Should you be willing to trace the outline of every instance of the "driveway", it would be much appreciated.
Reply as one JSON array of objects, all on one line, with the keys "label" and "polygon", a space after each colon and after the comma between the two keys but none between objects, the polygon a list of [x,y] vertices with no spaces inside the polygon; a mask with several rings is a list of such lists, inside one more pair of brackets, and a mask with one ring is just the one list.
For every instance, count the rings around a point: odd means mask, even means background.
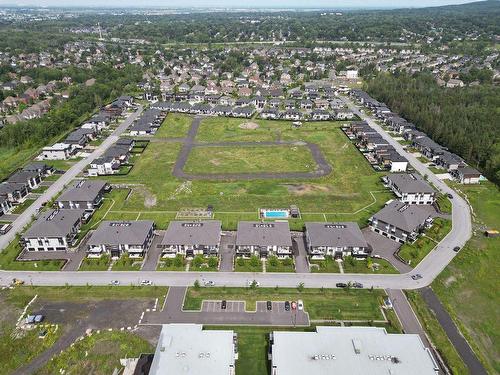
[{"label": "driveway", "polygon": [[295,267],[296,273],[309,273],[310,271],[306,247],[305,234],[296,234],[298,235],[293,235],[292,240],[293,248],[293,252],[295,259]]},{"label": "driveway", "polygon": [[162,250],[159,246],[164,236],[165,231],[159,231],[154,237],[151,245],[146,255],[145,259],[141,268],[141,270],[146,271],[155,271],[157,267],[158,262],[162,252]]},{"label": "driveway", "polygon": [[182,308],[187,287],[171,287],[168,293],[164,308],[163,310],[154,312],[152,311],[146,312],[141,324],[146,325],[153,325],[173,323],[192,323],[216,325],[256,325],[279,326],[309,326],[309,317],[307,312],[294,310],[290,311],[284,311],[284,302],[274,301],[272,305],[272,310],[268,312],[265,301],[257,303],[255,312],[246,312],[243,307],[244,303],[240,301],[227,301],[225,311],[221,306],[221,301],[207,301],[203,303],[201,311],[183,311]]},{"label": "driveway", "polygon": [[401,273],[411,272],[412,268],[405,263],[398,259],[395,254],[400,248],[401,244],[386,237],[376,233],[368,227],[361,230],[367,242],[372,248],[372,255],[378,255],[389,262]]},{"label": "driveway", "polygon": [[221,238],[220,248],[219,253],[220,251],[220,263],[219,270],[223,272],[232,272],[234,268],[235,245],[236,241],[236,236],[235,232],[224,232]]}]

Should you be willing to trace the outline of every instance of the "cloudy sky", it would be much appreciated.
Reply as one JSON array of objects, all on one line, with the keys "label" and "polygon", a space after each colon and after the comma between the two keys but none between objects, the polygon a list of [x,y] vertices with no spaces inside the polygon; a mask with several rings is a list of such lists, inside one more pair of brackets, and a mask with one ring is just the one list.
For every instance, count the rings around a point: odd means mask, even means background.
[{"label": "cloudy sky", "polygon": [[412,0],[254,0],[251,2],[232,0],[106,0],[108,1],[97,0],[0,0],[0,6],[10,5],[31,6],[62,6],[60,7],[73,6],[106,7],[251,7],[255,8],[262,7],[274,7],[283,8],[287,7],[291,8],[295,7],[350,8],[392,8],[433,6],[453,4],[461,4],[473,1],[471,0],[422,0],[418,1]]}]

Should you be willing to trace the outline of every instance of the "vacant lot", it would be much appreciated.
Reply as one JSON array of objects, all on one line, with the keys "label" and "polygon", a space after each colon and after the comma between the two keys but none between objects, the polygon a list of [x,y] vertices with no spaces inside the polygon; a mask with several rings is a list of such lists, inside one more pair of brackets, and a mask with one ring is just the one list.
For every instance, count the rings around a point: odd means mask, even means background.
[{"label": "vacant lot", "polygon": [[[290,221],[291,228],[300,229],[304,221],[353,220],[365,225],[368,217],[381,208],[391,195],[380,183],[381,174],[375,172],[341,131],[338,123],[308,123],[297,129],[292,129],[290,122],[276,122],[256,120],[260,127],[254,130],[238,128],[244,120],[220,118],[207,118],[202,121],[198,139],[205,141],[219,141],[226,140],[223,135],[234,130],[234,141],[277,139],[269,134],[279,130],[280,138],[289,141],[304,141],[318,144],[333,170],[328,176],[312,179],[289,179],[237,181],[186,181],[172,176],[172,169],[181,147],[181,143],[152,142],[136,160],[134,167],[127,176],[106,176],[107,181],[129,187],[132,192],[116,198],[108,217],[136,220],[138,213],[142,219],[148,218],[161,219],[161,227],[165,227],[179,209],[185,207],[203,207],[213,205],[216,218],[222,220],[224,229],[234,229],[238,220],[257,220],[259,207],[287,207],[291,204],[297,204],[303,218]],[[213,157],[200,155],[199,160],[207,167],[216,168]],[[275,168],[273,159],[269,159],[267,168]],[[253,134],[250,139],[243,134]],[[289,162],[282,159],[284,166]]]},{"label": "vacant lot", "polygon": [[232,173],[281,172],[311,172],[315,170],[316,164],[312,157],[310,150],[307,146],[297,146],[282,145],[276,146],[224,147],[195,147],[191,152],[184,168],[184,172],[196,174]]},{"label": "vacant lot", "polygon": [[169,113],[156,133],[154,137],[161,138],[179,138],[186,137],[192,121],[191,117],[187,115],[175,113]]},{"label": "vacant lot", "polygon": [[475,235],[440,275],[432,285],[433,288],[473,347],[476,353],[491,373],[500,373],[500,327],[499,312],[500,300],[498,290],[498,276],[500,272],[500,259],[497,254],[500,247],[500,238],[484,238],[482,231],[486,228],[499,229],[500,191],[494,184],[485,182],[478,186],[458,186],[459,190],[466,194],[474,210],[474,223]]},{"label": "vacant lot", "polygon": [[303,299],[305,309],[309,314],[311,319],[350,320],[379,320],[383,319],[380,309],[380,299],[385,293],[380,290],[348,290],[326,289],[305,289],[301,290],[290,288],[206,288],[188,288],[184,305],[185,310],[197,310],[201,308],[202,300],[219,300],[223,299],[230,300],[246,301],[246,307],[248,311],[254,311],[256,307],[256,301],[264,301],[269,300],[278,301]]}]

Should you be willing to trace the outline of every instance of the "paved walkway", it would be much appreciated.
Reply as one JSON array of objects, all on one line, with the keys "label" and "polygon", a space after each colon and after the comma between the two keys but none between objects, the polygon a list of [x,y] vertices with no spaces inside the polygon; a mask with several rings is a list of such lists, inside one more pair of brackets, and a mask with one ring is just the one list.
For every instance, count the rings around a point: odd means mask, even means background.
[{"label": "paved walkway", "polygon": [[[193,120],[187,136],[174,166],[172,174],[179,178],[194,180],[227,180],[235,179],[240,180],[263,179],[291,179],[314,178],[322,177],[331,173],[332,169],[317,144],[304,142],[290,141],[245,142],[222,142],[208,143],[204,142],[196,143],[195,139],[199,129],[202,118],[197,115]],[[300,145],[308,147],[317,166],[315,170],[310,172],[269,173],[265,172],[249,173],[228,173],[206,174],[191,174],[184,172],[184,167],[187,162],[190,153],[194,147],[250,147],[254,146],[271,147],[281,145]]]},{"label": "paved walkway", "polygon": [[162,240],[164,235],[164,231],[158,231],[158,235],[154,236],[152,243],[149,249],[146,254],[146,257],[140,270],[147,271],[155,271],[157,267],[158,262],[162,252],[162,250],[159,246]]},{"label": "paved walkway", "polygon": [[242,325],[291,326],[309,326],[309,317],[307,313],[303,311],[284,311],[284,307],[277,303],[273,303],[273,308],[270,312],[266,309],[265,304],[257,303],[257,311],[253,312],[247,312],[242,310],[241,303],[228,301],[226,310],[222,310],[221,306],[219,301],[203,304],[204,308],[200,311],[183,311],[182,308],[187,287],[170,287],[163,310],[154,312],[146,312],[142,320],[141,324],[146,325],[151,325],[175,323],[192,323],[216,325]]},{"label": "paved walkway", "polygon": [[295,271],[298,273],[309,273],[310,271],[307,253],[306,248],[305,236],[303,235],[293,237],[293,248],[295,259]]},{"label": "paved walkway", "polygon": [[487,373],[485,369],[470,346],[467,341],[461,333],[444,307],[436,295],[430,287],[426,287],[421,290],[422,297],[428,306],[433,312],[436,318],[445,331],[449,339],[468,368],[471,374],[478,375],[486,375]]}]

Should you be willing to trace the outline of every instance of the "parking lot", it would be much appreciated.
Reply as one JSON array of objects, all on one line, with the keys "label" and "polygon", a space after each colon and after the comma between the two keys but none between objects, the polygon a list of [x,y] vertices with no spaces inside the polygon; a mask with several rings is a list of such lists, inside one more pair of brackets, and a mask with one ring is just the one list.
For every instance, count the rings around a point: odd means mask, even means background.
[{"label": "parking lot", "polygon": [[245,301],[227,301],[225,309],[222,308],[222,301],[203,301],[201,311],[206,312],[245,312]]}]

